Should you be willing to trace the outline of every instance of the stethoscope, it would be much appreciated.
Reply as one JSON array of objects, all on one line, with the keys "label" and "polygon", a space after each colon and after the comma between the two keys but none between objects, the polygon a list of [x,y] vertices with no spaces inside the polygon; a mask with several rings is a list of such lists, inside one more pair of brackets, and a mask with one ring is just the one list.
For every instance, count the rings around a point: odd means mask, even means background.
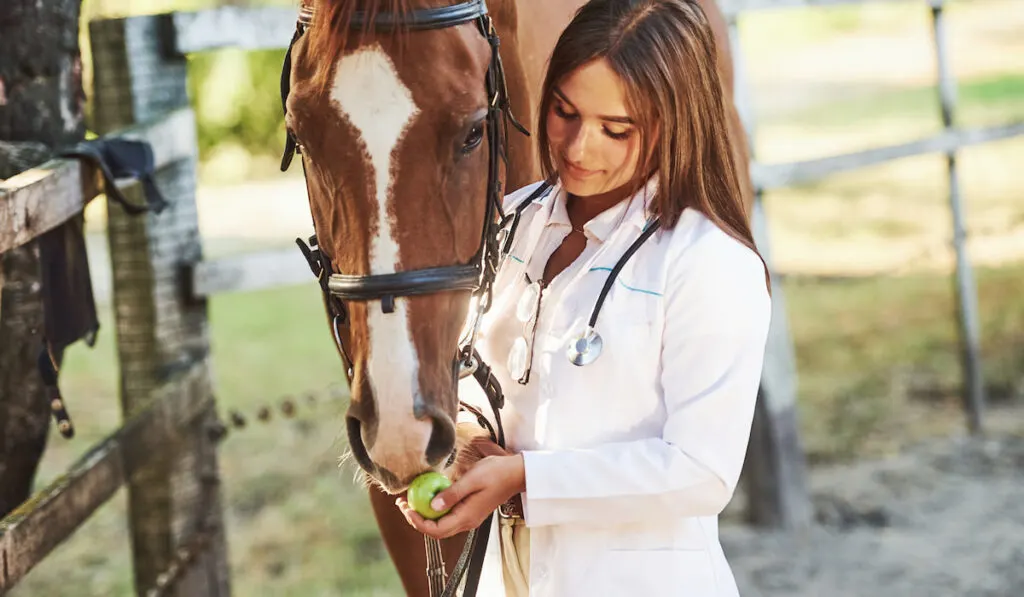
[{"label": "stethoscope", "polygon": [[595,325],[606,297],[614,283],[620,271],[626,263],[646,240],[660,227],[660,220],[654,220],[646,227],[642,233],[629,247],[616,263],[605,282],[593,308],[587,325],[582,332],[571,341],[566,350],[566,355],[571,363],[581,367],[591,364],[601,355],[603,348],[603,340],[601,336],[595,329]]},{"label": "stethoscope", "polygon": [[[591,313],[586,327],[570,341],[566,349],[566,355],[571,363],[580,367],[588,365],[596,361],[603,351],[603,338],[594,328],[606,298],[616,280],[619,273],[624,266],[635,253],[660,227],[660,220],[654,219],[649,223],[618,260],[607,277]],[[550,184],[544,183],[517,207],[513,216],[514,221],[508,235],[502,239],[506,256],[510,250],[512,237],[518,225],[520,215],[527,205],[550,190]],[[530,364],[522,363],[528,369]]]}]

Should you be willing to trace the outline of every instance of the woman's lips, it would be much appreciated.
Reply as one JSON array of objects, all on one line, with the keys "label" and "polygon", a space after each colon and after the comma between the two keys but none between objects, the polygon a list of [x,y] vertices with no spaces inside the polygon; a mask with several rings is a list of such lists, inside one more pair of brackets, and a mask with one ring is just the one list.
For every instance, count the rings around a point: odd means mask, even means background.
[{"label": "woman's lips", "polygon": [[565,166],[568,174],[572,177],[578,180],[583,180],[592,177],[600,172],[600,170],[588,170],[577,166],[566,161]]}]

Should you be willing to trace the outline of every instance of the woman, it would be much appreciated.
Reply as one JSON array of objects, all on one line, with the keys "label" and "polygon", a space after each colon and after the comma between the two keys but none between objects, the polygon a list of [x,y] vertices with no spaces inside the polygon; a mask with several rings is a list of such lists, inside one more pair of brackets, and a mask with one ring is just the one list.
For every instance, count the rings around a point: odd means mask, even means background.
[{"label": "woman", "polygon": [[[428,535],[444,538],[479,525],[491,511],[500,510],[500,563],[507,596],[685,595],[689,597],[725,597],[739,594],[718,539],[716,518],[730,500],[740,474],[752,419],[770,318],[768,272],[755,247],[743,207],[716,64],[716,50],[708,21],[694,0],[594,0],[580,10],[555,46],[544,85],[538,130],[539,149],[548,180],[510,194],[506,211],[521,214],[512,245],[496,280],[494,301],[478,340],[482,356],[493,365],[507,397],[503,414],[509,449],[507,453],[488,441],[475,441],[475,451],[484,456],[434,499],[433,509],[452,511],[435,522],[422,519],[402,498],[398,502],[411,525]],[[591,329],[592,312],[607,283],[608,290]]]}]

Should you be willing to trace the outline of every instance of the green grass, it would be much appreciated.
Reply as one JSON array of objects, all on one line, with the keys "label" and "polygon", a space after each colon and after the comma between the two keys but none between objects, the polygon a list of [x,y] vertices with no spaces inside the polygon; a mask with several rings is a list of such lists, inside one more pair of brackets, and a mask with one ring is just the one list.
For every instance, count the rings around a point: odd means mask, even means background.
[{"label": "green grass", "polygon": [[[930,85],[913,88],[876,90],[862,96],[823,104],[787,114],[783,119],[789,123],[809,127],[828,127],[869,120],[877,124],[923,120],[941,126],[937,86]],[[1010,73],[1004,75],[960,81],[957,88],[957,121],[962,126],[980,126],[1024,119],[1024,74]]]},{"label": "green grass", "polygon": [[[799,400],[808,455],[814,461],[850,460],[881,455],[934,433],[947,433],[962,426],[960,362],[952,278],[945,275],[915,275],[898,278],[877,278],[828,282],[792,279],[784,283],[800,378]],[[982,268],[976,271],[982,330],[981,350],[987,391],[991,402],[998,405],[1021,399],[1016,393],[1024,377],[1024,306],[1018,298],[1024,293],[1024,264],[997,269]]]},{"label": "green grass", "polygon": [[[942,127],[936,88],[933,84],[906,88],[876,88],[841,99],[782,112],[759,120],[755,140],[758,156],[761,161],[776,162],[817,158],[892,144],[909,142],[939,133]],[[964,128],[995,126],[1024,120],[1024,74],[1015,73],[988,77],[966,79],[959,82],[955,125]]]}]

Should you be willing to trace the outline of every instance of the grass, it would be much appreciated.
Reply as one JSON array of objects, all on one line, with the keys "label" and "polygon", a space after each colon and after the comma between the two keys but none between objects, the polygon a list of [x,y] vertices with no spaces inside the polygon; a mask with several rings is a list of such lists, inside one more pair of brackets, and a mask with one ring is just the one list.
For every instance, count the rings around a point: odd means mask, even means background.
[{"label": "grass", "polygon": [[[826,133],[831,127],[845,127],[852,123],[870,120],[873,126],[881,127],[899,123],[903,125],[919,122],[941,127],[937,86],[929,85],[895,90],[889,89],[874,90],[862,96],[810,107],[778,117],[790,126],[813,127],[819,133]],[[1009,73],[960,82],[957,89],[957,115],[960,126],[980,126],[1024,119],[1024,107],[1019,99],[1024,95],[1024,74]]]},{"label": "grass", "polygon": [[[937,134],[942,128],[935,85],[924,85],[898,89],[877,88],[859,95],[780,113],[759,121],[756,140],[758,156],[762,161],[773,162],[808,159],[861,150],[886,144],[902,143]],[[959,86],[956,124],[963,128],[986,127],[1024,120],[1024,74],[1015,73],[962,81]]]},{"label": "grass", "polygon": [[[963,426],[960,362],[953,283],[949,275],[919,274],[895,278],[856,279],[829,283],[797,278],[787,280],[785,286],[800,378],[799,402],[803,419],[803,434],[811,461],[844,461],[885,455],[932,434],[948,434]],[[1024,293],[1024,264],[996,269],[982,268],[976,271],[981,318],[981,348],[988,399],[993,404],[1019,403],[1024,373],[1024,306],[1018,298]]]}]

